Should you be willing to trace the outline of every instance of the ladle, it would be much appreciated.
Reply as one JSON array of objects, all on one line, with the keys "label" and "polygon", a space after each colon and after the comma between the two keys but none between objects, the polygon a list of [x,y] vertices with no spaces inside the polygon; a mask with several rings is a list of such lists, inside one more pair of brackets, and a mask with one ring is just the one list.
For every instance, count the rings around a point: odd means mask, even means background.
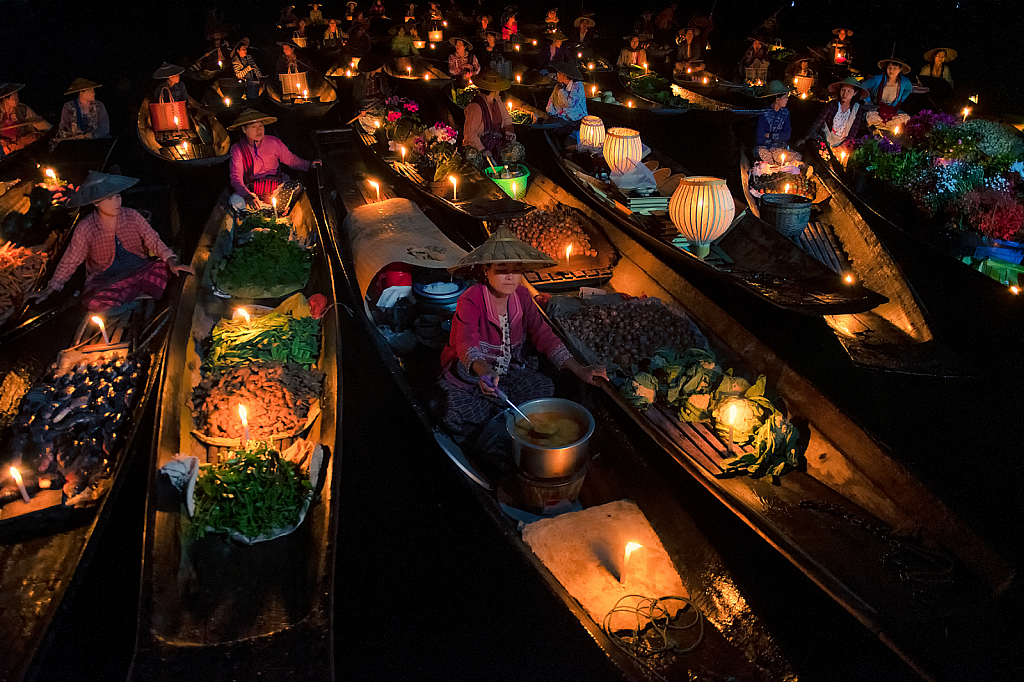
[{"label": "ladle", "polygon": [[495,386],[490,376],[486,374],[483,378],[484,382],[490,387],[495,390],[497,397],[507,403],[531,425],[531,431],[535,426],[531,419],[517,407],[507,396],[502,390]]}]

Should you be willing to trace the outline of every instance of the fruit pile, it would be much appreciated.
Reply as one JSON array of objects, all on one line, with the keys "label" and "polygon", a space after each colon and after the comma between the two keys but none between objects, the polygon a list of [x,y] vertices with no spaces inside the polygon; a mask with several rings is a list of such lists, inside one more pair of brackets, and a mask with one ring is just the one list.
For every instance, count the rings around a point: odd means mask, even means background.
[{"label": "fruit pile", "polygon": [[559,206],[551,210],[535,210],[523,216],[504,221],[498,226],[510,228],[518,238],[555,259],[564,258],[567,246],[572,245],[572,256],[584,256],[595,257],[599,254],[592,244],[577,214],[571,208]]}]

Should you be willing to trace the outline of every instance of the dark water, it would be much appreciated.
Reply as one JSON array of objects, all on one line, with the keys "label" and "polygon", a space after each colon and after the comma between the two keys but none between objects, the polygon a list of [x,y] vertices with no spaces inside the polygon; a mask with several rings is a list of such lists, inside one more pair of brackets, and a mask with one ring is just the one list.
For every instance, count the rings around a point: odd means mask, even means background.
[{"label": "dark water", "polygon": [[[403,403],[355,323],[345,328],[345,406],[342,515],[336,603],[337,677],[364,680],[606,680],[617,674],[595,644],[474,501],[458,475],[436,457],[436,449]],[[946,340],[990,370],[984,381],[960,384],[922,379],[896,379],[852,367],[820,320],[772,314],[701,282],[697,284],[858,419],[958,503],[959,510],[973,520],[985,519],[986,532],[1020,562],[1020,403],[1020,305],[953,272],[915,243],[894,235],[893,248]],[[64,87],[79,75],[104,83],[97,96],[108,105],[113,131],[122,135],[113,160],[148,186],[174,188],[182,216],[180,233],[163,235],[187,257],[226,178],[226,168],[183,173],[148,156],[135,138],[134,120],[139,103],[152,85],[149,75],[164,60],[184,65],[202,52],[205,3],[31,2],[2,0],[4,53],[0,79],[27,83],[21,98],[50,120],[56,120]],[[748,589],[747,598],[762,617],[777,626],[777,642],[802,680],[910,680],[914,675],[878,641],[696,485],[680,482],[702,522],[720,531],[720,552]],[[850,21],[863,63],[887,56],[895,39],[898,53],[915,66],[925,49],[947,41],[962,53],[953,77],[981,91],[983,104],[999,111],[1023,106],[1002,65],[1020,12],[1010,2],[958,3],[804,2],[780,12],[782,35],[795,44],[825,43],[833,22]],[[36,680],[117,680],[125,678],[133,649],[148,460],[142,448],[127,472],[127,483],[77,594],[69,596]],[[643,127],[643,137],[696,172],[730,177],[746,130],[694,116]],[[746,34],[783,3],[723,0],[715,9],[722,63],[734,63]],[[228,22],[259,45],[270,45],[278,2],[217,2]],[[591,3],[610,53],[634,19],[617,21],[622,5]],[[299,153],[311,154],[307,130],[282,125],[279,131]],[[680,3],[685,11],[711,3]],[[320,125],[338,125],[336,112]],[[1011,643],[1020,625],[1007,631]]]}]

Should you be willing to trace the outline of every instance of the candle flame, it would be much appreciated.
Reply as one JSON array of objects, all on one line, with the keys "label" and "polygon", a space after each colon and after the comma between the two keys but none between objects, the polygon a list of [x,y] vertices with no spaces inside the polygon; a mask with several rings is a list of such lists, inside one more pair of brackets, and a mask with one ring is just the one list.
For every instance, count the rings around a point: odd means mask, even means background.
[{"label": "candle flame", "polygon": [[97,315],[91,316],[91,321],[97,325],[102,331],[105,327],[103,319]]},{"label": "candle flame", "polygon": [[406,153],[406,149],[404,146],[400,146],[400,152],[403,162],[404,162],[405,157]]},{"label": "candle flame", "polygon": [[798,85],[799,80],[798,79],[797,77],[794,77],[793,81],[794,85]]},{"label": "candle flame", "polygon": [[16,484],[20,486],[23,482],[22,476],[17,467],[11,466],[9,470],[11,476],[14,480]]},{"label": "candle flame", "polygon": [[847,273],[844,278],[844,281],[848,284],[853,284],[854,282],[854,277],[851,273]]},{"label": "candle flame", "polygon": [[345,73],[346,77],[351,77],[352,75],[352,74],[350,69],[346,69]]},{"label": "candle flame", "polygon": [[375,128],[379,128],[380,126],[380,122],[379,120],[375,120],[374,122]]},{"label": "candle flame", "polygon": [[379,192],[379,183],[375,181],[371,180],[370,182],[369,180],[369,185]]},{"label": "candle flame", "polygon": [[276,209],[277,203],[277,199],[276,197],[272,197],[271,202],[273,207]]},{"label": "candle flame", "polygon": [[453,175],[452,174],[449,178],[450,182],[455,186],[457,186],[457,177]]},{"label": "candle flame", "polygon": [[638,549],[642,548],[644,545],[631,541],[626,544],[625,549],[625,557],[626,561],[628,561],[632,553]]},{"label": "candle flame", "polygon": [[781,154],[781,164],[784,165],[785,163],[785,153]]},{"label": "candle flame", "polygon": [[515,50],[518,51],[520,50],[520,45],[518,44],[517,43],[514,47]]},{"label": "candle flame", "polygon": [[238,407],[238,412],[241,422],[244,427],[248,426],[247,419],[247,410],[245,406],[240,403]]},{"label": "candle flame", "polygon": [[224,101],[225,106],[230,107],[231,105],[231,99],[228,97],[226,97],[225,96]]},{"label": "candle flame", "polygon": [[512,182],[512,196],[513,200],[516,196],[517,192],[517,186],[515,182]]},{"label": "candle flame", "polygon": [[407,66],[406,68],[408,73],[411,75],[412,68],[411,66]]},{"label": "candle flame", "polygon": [[179,124],[179,119],[176,115],[173,119],[175,126],[178,126]]},{"label": "candle flame", "polygon": [[55,171],[51,168],[47,168],[45,171],[45,175],[50,178],[55,180],[56,176]]},{"label": "candle flame", "polygon": [[303,98],[307,98],[308,94],[308,90],[304,89],[303,92]]},{"label": "candle flame", "polygon": [[1009,288],[1010,292],[1016,295],[1020,293],[1020,290],[1019,286],[1015,285],[1011,285]]},{"label": "candle flame", "polygon": [[840,155],[841,159],[841,160],[845,161],[847,154],[845,151],[841,151]]},{"label": "candle flame", "polygon": [[703,83],[706,84],[708,83],[708,78],[706,77],[703,78]]},{"label": "candle flame", "polygon": [[517,83],[521,83],[521,75],[517,74],[516,77]]},{"label": "candle flame", "polygon": [[242,317],[245,321],[248,326],[251,321],[250,315],[244,307],[240,307],[235,311],[237,315]]},{"label": "candle flame", "polygon": [[597,86],[595,84],[592,88],[592,95],[596,95],[597,90]]},{"label": "candle flame", "polygon": [[589,63],[588,65],[588,69],[593,70],[595,67],[596,66],[592,63]]},{"label": "candle flame", "polygon": [[692,73],[692,68],[688,67],[687,70],[687,74]]},{"label": "candle flame", "polygon": [[784,192],[788,194],[790,189],[790,184],[788,183],[786,183],[784,190]]},{"label": "candle flame", "polygon": [[627,102],[627,106],[628,108],[632,108],[633,107],[633,103],[631,100]]},{"label": "candle flame", "polygon": [[449,26],[447,21],[443,21],[442,24],[445,27]]},{"label": "candle flame", "polygon": [[894,133],[895,135],[899,135],[900,133],[900,127],[898,124],[894,129]]},{"label": "candle flame", "polygon": [[727,423],[731,426],[735,424],[736,415],[737,407],[735,403],[729,405],[727,412]]},{"label": "candle flame", "polygon": [[802,99],[806,99],[807,97],[807,93],[805,92],[806,93],[801,93],[800,98]]},{"label": "candle flame", "polygon": [[188,149],[188,142],[187,140],[182,142],[183,151],[187,153]]},{"label": "candle flame", "polygon": [[431,73],[428,72],[424,73],[424,79],[425,81],[429,81],[430,79],[430,74]]},{"label": "candle flame", "polygon": [[567,261],[571,255],[573,249],[572,244],[573,243],[569,243],[566,248],[566,255]]},{"label": "candle flame", "polygon": [[507,105],[508,109],[510,113],[513,111],[513,106],[511,102],[508,102]]},{"label": "candle flame", "polygon": [[218,60],[218,66],[219,68],[223,66],[223,64],[222,60]]}]

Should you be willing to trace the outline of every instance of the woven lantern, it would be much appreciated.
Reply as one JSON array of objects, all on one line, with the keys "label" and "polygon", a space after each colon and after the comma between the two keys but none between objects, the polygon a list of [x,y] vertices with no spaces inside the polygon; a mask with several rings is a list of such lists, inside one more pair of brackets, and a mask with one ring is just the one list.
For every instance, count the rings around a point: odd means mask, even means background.
[{"label": "woven lantern", "polygon": [[443,30],[430,30],[428,33],[428,40],[432,42],[441,42],[443,39]]},{"label": "woven lantern", "polygon": [[596,116],[588,115],[582,119],[580,127],[580,146],[590,148],[597,149],[601,148],[605,139],[605,128],[602,119]]},{"label": "woven lantern", "polygon": [[616,127],[608,129],[603,143],[604,156],[613,173],[624,174],[630,171],[641,162],[643,153],[639,132],[633,129]]},{"label": "woven lantern", "polygon": [[705,176],[692,176],[681,179],[669,202],[669,214],[673,223],[679,231],[694,247],[692,251],[695,255],[702,259],[710,253],[710,243],[725,233],[731,224],[735,213],[735,204],[724,179]]}]

